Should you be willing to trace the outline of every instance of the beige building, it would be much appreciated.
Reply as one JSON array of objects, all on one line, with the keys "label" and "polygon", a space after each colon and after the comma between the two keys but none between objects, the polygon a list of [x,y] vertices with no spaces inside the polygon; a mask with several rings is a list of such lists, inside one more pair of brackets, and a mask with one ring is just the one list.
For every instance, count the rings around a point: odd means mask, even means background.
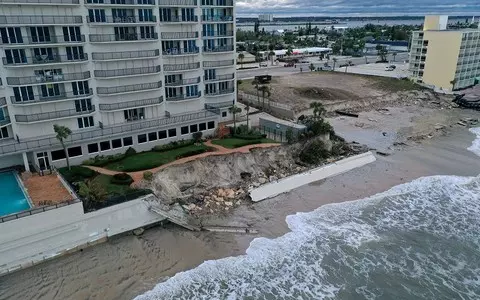
[{"label": "beige building", "polygon": [[423,31],[413,31],[412,36],[409,70],[414,81],[446,90],[459,89],[465,88],[477,84],[480,77],[480,29],[447,30],[448,16],[426,16]]}]

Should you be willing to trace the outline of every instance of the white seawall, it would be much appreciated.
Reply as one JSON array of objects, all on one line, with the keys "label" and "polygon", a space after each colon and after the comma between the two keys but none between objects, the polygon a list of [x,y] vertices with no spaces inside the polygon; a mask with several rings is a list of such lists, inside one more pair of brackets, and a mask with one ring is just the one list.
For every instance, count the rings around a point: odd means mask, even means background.
[{"label": "white seawall", "polygon": [[258,202],[278,195],[287,192],[304,185],[343,173],[368,164],[376,160],[375,156],[370,152],[346,158],[331,164],[319,167],[306,172],[287,177],[274,182],[268,183],[250,191],[250,196],[253,202]]}]

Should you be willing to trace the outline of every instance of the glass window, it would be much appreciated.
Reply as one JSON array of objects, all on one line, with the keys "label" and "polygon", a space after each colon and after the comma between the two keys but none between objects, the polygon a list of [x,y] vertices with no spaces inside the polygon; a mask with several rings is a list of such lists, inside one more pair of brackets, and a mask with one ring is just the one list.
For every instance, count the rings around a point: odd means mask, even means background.
[{"label": "glass window", "polygon": [[205,131],[206,129],[206,123],[200,123],[199,126],[199,130],[201,131]]},{"label": "glass window", "polygon": [[142,135],[138,135],[138,142],[139,144],[144,143],[148,142],[147,141],[147,135],[145,134],[140,134]]},{"label": "glass window", "polygon": [[67,150],[69,157],[74,157],[83,155],[82,154],[82,148],[80,146],[76,147],[68,148]]},{"label": "glass window", "polygon": [[52,160],[53,161],[64,159],[66,158],[66,156],[64,150],[62,149],[63,150],[59,150],[53,151],[51,152]]},{"label": "glass window", "polygon": [[225,111],[223,112],[222,113],[222,117],[225,117],[223,118],[227,117],[227,112]]},{"label": "glass window", "polygon": [[169,129],[168,132],[168,136],[171,137],[175,137],[177,134],[176,128],[172,128],[174,129]]},{"label": "glass window", "polygon": [[89,144],[87,145],[88,153],[95,153],[99,152],[99,148],[97,143],[92,143],[94,144]]},{"label": "glass window", "polygon": [[194,125],[190,125],[190,132],[193,133],[198,131],[198,125],[196,124],[192,124]]},{"label": "glass window", "polygon": [[148,134],[148,139],[149,141],[153,141],[157,140],[157,132],[152,132]]},{"label": "glass window", "polygon": [[213,121],[211,121],[207,123],[207,125],[208,129],[212,129],[215,128],[215,122]]},{"label": "glass window", "polygon": [[159,139],[163,139],[167,138],[167,134],[166,130],[163,130],[158,132],[158,137]]},{"label": "glass window", "polygon": [[101,151],[105,151],[110,150],[111,146],[110,145],[110,141],[102,141],[104,142],[100,142],[100,147]]},{"label": "glass window", "polygon": [[114,149],[123,147],[122,146],[122,140],[120,139],[115,139],[111,141],[112,145],[113,150]]},{"label": "glass window", "polygon": [[133,138],[131,137],[127,137],[123,138],[123,145],[125,146],[129,146],[133,145]]},{"label": "glass window", "polygon": [[181,134],[184,135],[189,133],[188,128],[188,126],[184,126],[182,127],[181,128]]}]

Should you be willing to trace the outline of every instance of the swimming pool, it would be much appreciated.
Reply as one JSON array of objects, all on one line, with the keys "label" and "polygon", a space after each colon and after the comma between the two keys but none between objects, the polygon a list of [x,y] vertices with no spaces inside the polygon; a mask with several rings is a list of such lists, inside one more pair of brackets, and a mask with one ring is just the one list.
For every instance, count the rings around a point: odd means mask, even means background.
[{"label": "swimming pool", "polygon": [[30,205],[25,194],[16,178],[16,174],[12,172],[5,172],[0,174],[0,216],[21,212],[21,211],[30,209]]}]

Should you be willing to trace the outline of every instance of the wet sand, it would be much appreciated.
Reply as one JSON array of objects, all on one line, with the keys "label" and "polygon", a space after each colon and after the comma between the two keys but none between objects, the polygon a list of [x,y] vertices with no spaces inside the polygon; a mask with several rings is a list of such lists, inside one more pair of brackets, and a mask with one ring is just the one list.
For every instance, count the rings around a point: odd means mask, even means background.
[{"label": "wet sand", "polygon": [[146,231],[142,237],[124,236],[112,239],[106,243],[47,263],[0,278],[0,299],[130,299],[152,288],[159,282],[179,272],[193,268],[207,260],[243,254],[253,238],[257,236],[276,237],[289,231],[284,219],[287,215],[311,211],[324,204],[359,199],[384,191],[391,187],[423,176],[442,175],[477,176],[480,172],[480,158],[467,150],[475,136],[463,128],[452,128],[447,135],[434,138],[426,141],[421,145],[412,146],[386,157],[378,157],[377,161],[369,165],[329,179],[302,187],[291,192],[263,202],[238,208],[230,217],[221,219],[212,218],[208,224],[250,225],[261,232],[257,235],[234,235],[227,233],[190,232],[171,226],[165,228],[157,227]]}]

